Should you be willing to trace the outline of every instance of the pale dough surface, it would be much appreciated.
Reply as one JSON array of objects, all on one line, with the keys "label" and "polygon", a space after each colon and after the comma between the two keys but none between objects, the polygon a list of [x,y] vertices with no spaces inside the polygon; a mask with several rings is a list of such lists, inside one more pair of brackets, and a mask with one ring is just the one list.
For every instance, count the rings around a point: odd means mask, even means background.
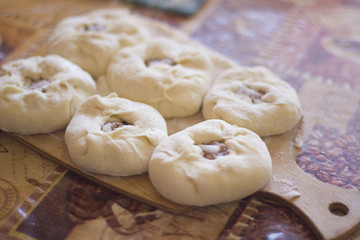
[{"label": "pale dough surface", "polygon": [[96,89],[95,82],[89,74],[73,63],[57,55],[49,55],[45,57],[37,56],[24,59],[20,59],[4,64],[1,69],[0,78],[0,129],[6,131],[14,132],[24,134],[29,134],[46,133],[66,128],[76,109],[84,99],[95,93]]},{"label": "pale dough surface", "polygon": [[138,44],[146,40],[147,36],[146,30],[141,23],[139,19],[124,9],[101,9],[82,15],[69,17],[61,21],[56,27],[49,40],[48,53],[57,54],[62,56],[72,61],[77,64],[96,78],[105,73],[111,58],[118,50],[124,47]]},{"label": "pale dough surface", "polygon": [[261,136],[266,136],[284,133],[292,128],[298,123],[302,116],[299,100],[296,91],[286,82],[282,80],[267,69],[263,67],[238,67],[226,71],[220,76],[204,98],[202,112],[205,119],[221,119],[232,124],[252,130]]},{"label": "pale dough surface", "polygon": [[[154,148],[163,140],[167,137],[167,133],[166,122],[158,111],[151,106],[141,103],[135,102],[119,97],[114,93],[104,97],[97,95],[90,97],[81,104],[67,128],[65,134],[65,141],[71,158],[77,166],[84,170],[91,172],[117,176],[125,176],[144,173],[148,171],[148,163]],[[113,130],[104,128],[108,121],[125,122],[126,124]]]},{"label": "pale dough surface", "polygon": [[[145,44],[129,47],[121,50],[115,55],[110,64],[108,69],[106,78],[109,90],[117,93],[121,97],[127,98],[132,100],[146,103],[157,109],[165,118],[190,116],[194,114],[200,109],[203,98],[209,88],[211,79],[212,64],[210,59],[203,51],[192,46],[165,39],[158,39],[153,41],[149,41]],[[156,62],[148,66],[147,62],[154,60]]]},{"label": "pale dough surface", "polygon": [[[160,194],[166,198],[178,203],[190,205],[203,206],[236,200],[244,197],[262,188],[269,180],[271,176],[272,168],[271,157],[265,144],[258,135],[247,129],[231,125],[221,120],[208,120],[203,122],[196,124],[170,136],[156,147],[150,161],[149,168],[149,174],[151,181]],[[228,149],[229,153],[223,156],[219,156],[212,160],[205,158],[203,150],[200,145],[209,143],[214,141],[219,141],[224,143]]]}]

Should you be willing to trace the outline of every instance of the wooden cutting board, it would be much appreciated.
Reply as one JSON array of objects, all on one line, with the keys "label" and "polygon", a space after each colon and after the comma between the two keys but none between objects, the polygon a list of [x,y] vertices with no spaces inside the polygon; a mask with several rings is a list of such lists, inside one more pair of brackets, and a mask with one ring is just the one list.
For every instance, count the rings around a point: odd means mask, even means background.
[{"label": "wooden cutting board", "polygon": [[273,200],[282,202],[297,212],[307,222],[319,239],[341,239],[360,226],[360,192],[341,188],[318,180],[313,176],[303,171],[297,164],[295,160],[297,147],[295,143],[298,136],[297,129],[294,129],[286,134],[265,138],[264,140],[269,150],[272,157],[273,167],[273,175],[271,181],[260,191],[257,194]]},{"label": "wooden cutting board", "polygon": [[[293,209],[304,218],[317,236],[321,239],[331,239],[344,237],[360,226],[360,193],[355,191],[344,189],[319,181],[299,168],[295,161],[295,156],[296,148],[294,145],[294,140],[297,136],[297,127],[285,134],[264,138],[271,155],[273,163],[273,175],[269,183],[260,191],[256,194],[270,200],[279,201],[287,205]],[[16,134],[10,134],[28,146],[62,165],[83,176],[95,182],[134,199],[173,213],[180,213],[191,208],[191,206],[177,204],[162,197],[153,187],[147,174],[127,177],[115,177],[85,172],[78,168],[71,160],[68,154],[64,140],[64,130],[52,133],[27,136]],[[192,119],[194,122],[201,119],[199,115]],[[179,122],[183,119],[176,119]]]},{"label": "wooden cutting board", "polygon": [[[360,193],[344,189],[319,181],[299,168],[295,161],[297,147],[295,143],[298,138],[298,131],[303,123],[299,123],[295,128],[285,134],[264,138],[272,157],[273,165],[273,175],[270,181],[258,194],[270,200],[280,201],[288,205],[303,217],[319,238],[330,239],[344,237],[355,229],[360,226]],[[91,180],[122,194],[129,196],[137,200],[174,213],[182,212],[192,207],[174,203],[162,197],[153,187],[147,174],[127,177],[115,177],[85,172],[78,168],[71,160],[68,154],[64,140],[64,130],[52,133],[27,136],[16,134],[10,134],[26,145],[59,163]],[[165,37],[189,44],[197,45],[209,53],[214,63],[213,80],[225,70],[235,65],[231,60],[196,43],[180,32],[158,23],[147,21],[148,28],[152,31],[153,37]],[[191,117],[185,118],[176,118],[167,120],[169,135],[203,120],[201,112]],[[106,87],[102,86],[99,80],[99,90],[106,92]]]}]

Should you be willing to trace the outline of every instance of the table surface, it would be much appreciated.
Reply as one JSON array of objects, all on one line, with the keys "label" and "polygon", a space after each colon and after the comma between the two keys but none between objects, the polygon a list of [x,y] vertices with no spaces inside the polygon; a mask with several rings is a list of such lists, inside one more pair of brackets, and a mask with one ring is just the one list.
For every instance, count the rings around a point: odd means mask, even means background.
[{"label": "table surface", "polygon": [[[166,23],[185,32],[197,41],[243,65],[253,66],[258,65],[266,66],[292,85],[298,91],[305,121],[302,126],[302,148],[296,159],[297,164],[305,171],[321,181],[355,191],[360,191],[360,27],[360,2],[354,0],[334,1],[308,0],[304,1],[288,0],[267,1],[223,0],[208,0],[195,15],[187,16],[125,2],[100,0],[1,0],[0,5],[0,64],[16,59],[45,53],[47,40],[57,22],[67,16],[81,14],[95,9],[111,7],[124,7],[139,15]],[[192,209],[180,214],[171,214],[116,193],[81,177],[28,148],[7,134],[0,132],[0,239],[126,239],[132,237],[143,239],[315,239],[315,235],[302,218],[285,206],[261,197],[251,196],[234,202]],[[360,240],[360,230],[356,230],[347,238]]]}]

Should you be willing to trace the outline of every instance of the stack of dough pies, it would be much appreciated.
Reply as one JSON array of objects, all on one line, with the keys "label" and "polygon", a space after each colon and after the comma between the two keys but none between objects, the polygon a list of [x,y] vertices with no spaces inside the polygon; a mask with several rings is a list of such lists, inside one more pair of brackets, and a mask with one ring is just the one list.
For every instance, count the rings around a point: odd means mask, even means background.
[{"label": "stack of dough pies", "polygon": [[[78,65],[95,78],[98,90],[96,96],[93,90],[76,105],[76,110],[66,128],[65,141],[71,158],[77,166],[85,171],[116,176],[128,176],[148,172],[151,181],[158,192],[166,198],[177,203],[200,206],[232,201],[242,198],[262,188],[270,180],[272,169],[271,156],[261,137],[284,133],[294,127],[301,117],[300,105],[295,90],[288,84],[266,69],[261,67],[249,68],[239,66],[226,58],[193,41],[180,32],[159,23],[139,18],[121,9],[104,9],[65,19],[59,23],[49,41],[48,53],[60,55]],[[202,118],[168,137],[169,126],[168,122],[174,120],[184,122],[200,114]],[[0,121],[0,129],[12,131],[20,127],[9,128],[5,127],[4,121]],[[8,94],[16,91],[12,87],[3,92]],[[19,118],[18,113],[12,118]]]}]

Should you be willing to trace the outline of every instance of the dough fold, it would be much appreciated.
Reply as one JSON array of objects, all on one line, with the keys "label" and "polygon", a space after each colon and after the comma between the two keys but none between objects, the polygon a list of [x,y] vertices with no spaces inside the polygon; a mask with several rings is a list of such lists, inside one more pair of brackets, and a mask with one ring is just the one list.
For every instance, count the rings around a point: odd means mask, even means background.
[{"label": "dough fold", "polygon": [[151,106],[141,103],[135,102],[119,97],[114,93],[104,97],[97,95],[90,97],[85,101],[81,105],[68,126],[65,135],[65,141],[71,158],[77,166],[86,171],[116,176],[125,176],[145,173],[148,169],[148,164],[151,155],[155,147],[163,140],[167,137],[167,131],[166,122],[158,111]]},{"label": "dough fold", "polygon": [[143,42],[147,39],[147,32],[142,23],[141,20],[124,9],[101,9],[82,15],[74,16],[63,19],[56,27],[49,40],[48,53],[53,54],[57,54],[62,56],[77,64],[96,78],[105,73],[109,63],[112,57],[119,49],[137,44]]},{"label": "dough fold", "polygon": [[95,83],[90,75],[79,67],[71,62],[57,55],[50,55],[43,57],[37,56],[24,59],[20,59],[4,64],[1,69],[0,78],[0,129],[7,131],[25,134],[31,134],[46,133],[66,128],[74,113],[83,100],[95,93],[96,89]]},{"label": "dough fold", "polygon": [[126,48],[119,51],[112,60],[107,72],[107,81],[110,91],[114,91],[121,97],[148,104],[154,107],[162,114],[164,118],[189,116],[194,114],[200,109],[203,98],[209,88],[212,68],[212,63],[207,55],[202,51],[191,46],[181,44],[165,39],[158,39],[144,44]]},{"label": "dough fold", "polygon": [[[231,125],[222,120],[208,120],[187,128],[170,136],[156,147],[150,161],[149,168],[149,174],[151,181],[160,194],[166,198],[178,203],[190,205],[201,206],[233,201],[244,197],[262,188],[269,180],[271,176],[272,168],[271,157],[265,144],[258,135],[247,129]],[[215,158],[208,158],[206,151],[215,152]],[[223,145],[222,149],[219,153],[219,145]]]},{"label": "dough fold", "polygon": [[264,67],[238,67],[226,71],[220,76],[204,98],[202,112],[205,119],[221,119],[231,124],[250,129],[261,136],[269,136],[283,133],[291,129],[298,123],[302,116],[299,100],[296,91],[286,82],[279,78]]}]

